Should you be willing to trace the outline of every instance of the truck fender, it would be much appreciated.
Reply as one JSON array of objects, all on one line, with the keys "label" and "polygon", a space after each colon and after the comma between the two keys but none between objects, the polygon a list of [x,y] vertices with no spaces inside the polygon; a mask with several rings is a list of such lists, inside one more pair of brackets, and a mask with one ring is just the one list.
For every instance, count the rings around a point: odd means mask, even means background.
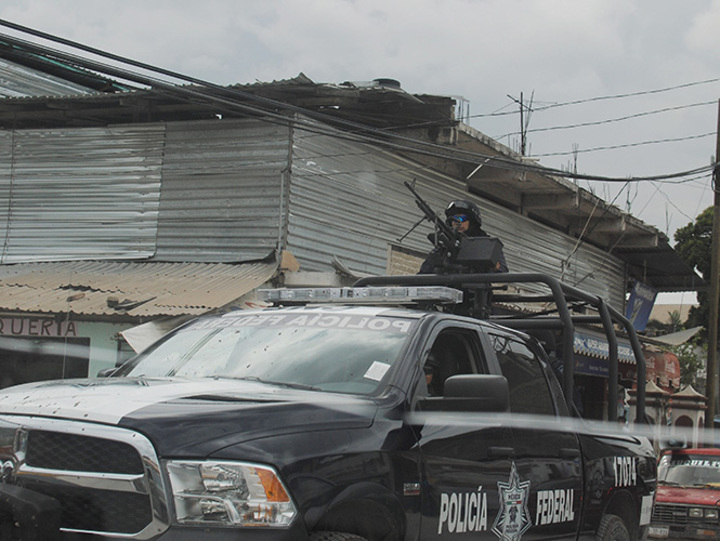
[{"label": "truck fender", "polygon": [[322,509],[317,518],[313,518],[314,513],[310,513],[304,518],[309,531],[345,532],[358,535],[370,541],[398,541],[404,538],[406,527],[404,510],[396,495],[384,486],[368,482],[364,482],[347,487],[337,494],[329,504]]},{"label": "truck fender", "polygon": [[637,539],[639,524],[639,515],[635,500],[630,492],[626,490],[615,490],[610,493],[607,503],[604,508],[600,523],[603,524],[603,518],[613,515],[619,518],[624,524],[632,539]]}]

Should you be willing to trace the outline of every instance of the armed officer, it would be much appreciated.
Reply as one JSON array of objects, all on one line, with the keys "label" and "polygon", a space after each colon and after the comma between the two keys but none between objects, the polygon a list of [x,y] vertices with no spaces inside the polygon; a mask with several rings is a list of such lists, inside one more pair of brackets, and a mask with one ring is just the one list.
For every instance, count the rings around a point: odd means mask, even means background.
[{"label": "armed officer", "polygon": [[[455,231],[466,237],[490,237],[482,228],[482,221],[479,208],[475,203],[465,200],[452,200],[445,210],[446,222]],[[439,245],[428,256],[421,266],[419,274],[432,274],[445,265],[446,249]],[[490,269],[489,272],[509,272],[500,243],[500,250],[498,260],[494,268]],[[481,269],[466,268],[461,272],[488,272],[489,269]]]}]

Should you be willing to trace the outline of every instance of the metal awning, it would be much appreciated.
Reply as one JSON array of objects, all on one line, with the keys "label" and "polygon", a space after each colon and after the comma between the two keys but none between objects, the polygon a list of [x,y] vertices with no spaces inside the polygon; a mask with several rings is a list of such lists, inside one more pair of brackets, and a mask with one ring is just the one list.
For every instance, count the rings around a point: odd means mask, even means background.
[{"label": "metal awning", "polygon": [[646,338],[647,341],[653,343],[659,343],[668,346],[678,346],[686,342],[692,338],[704,328],[701,325],[688,329],[664,335]]},{"label": "metal awning", "polygon": [[139,318],[166,316],[196,315],[224,307],[271,279],[278,270],[278,259],[273,253],[267,260],[236,264],[214,263],[183,263],[96,261],[53,262],[0,265],[0,311],[62,314],[69,313],[86,316],[129,316]]},{"label": "metal awning", "polygon": [[[598,333],[594,333],[584,329],[581,331],[575,330],[574,337],[574,352],[589,357],[608,360],[609,356],[609,344],[606,337]],[[635,359],[630,342],[619,337],[618,342],[618,358],[620,362],[635,363]]]}]

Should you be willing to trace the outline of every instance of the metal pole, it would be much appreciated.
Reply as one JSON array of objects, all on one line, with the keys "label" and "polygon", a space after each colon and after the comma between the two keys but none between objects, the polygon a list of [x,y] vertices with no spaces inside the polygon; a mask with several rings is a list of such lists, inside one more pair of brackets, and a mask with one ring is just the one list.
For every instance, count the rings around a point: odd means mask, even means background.
[{"label": "metal pole", "polygon": [[718,396],[718,358],[717,354],[718,342],[718,314],[719,306],[720,246],[720,168],[717,164],[720,157],[720,99],[718,105],[718,130],[716,136],[716,150],[712,184],[714,193],[714,205],[711,250],[711,265],[709,281],[709,291],[708,346],[707,371],[707,384],[708,408],[706,412],[705,424],[706,428],[713,428],[716,411],[716,404]]}]

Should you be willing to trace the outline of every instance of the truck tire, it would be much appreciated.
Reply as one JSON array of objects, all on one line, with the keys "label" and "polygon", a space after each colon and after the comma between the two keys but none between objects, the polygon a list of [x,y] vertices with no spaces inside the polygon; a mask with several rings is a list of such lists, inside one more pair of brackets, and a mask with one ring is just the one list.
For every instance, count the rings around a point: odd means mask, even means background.
[{"label": "truck tire", "polygon": [[358,535],[344,532],[324,531],[316,531],[309,534],[309,541],[367,541],[366,539]]},{"label": "truck tire", "polygon": [[596,541],[630,541],[630,535],[622,519],[618,515],[606,514],[602,518],[596,534]]}]

